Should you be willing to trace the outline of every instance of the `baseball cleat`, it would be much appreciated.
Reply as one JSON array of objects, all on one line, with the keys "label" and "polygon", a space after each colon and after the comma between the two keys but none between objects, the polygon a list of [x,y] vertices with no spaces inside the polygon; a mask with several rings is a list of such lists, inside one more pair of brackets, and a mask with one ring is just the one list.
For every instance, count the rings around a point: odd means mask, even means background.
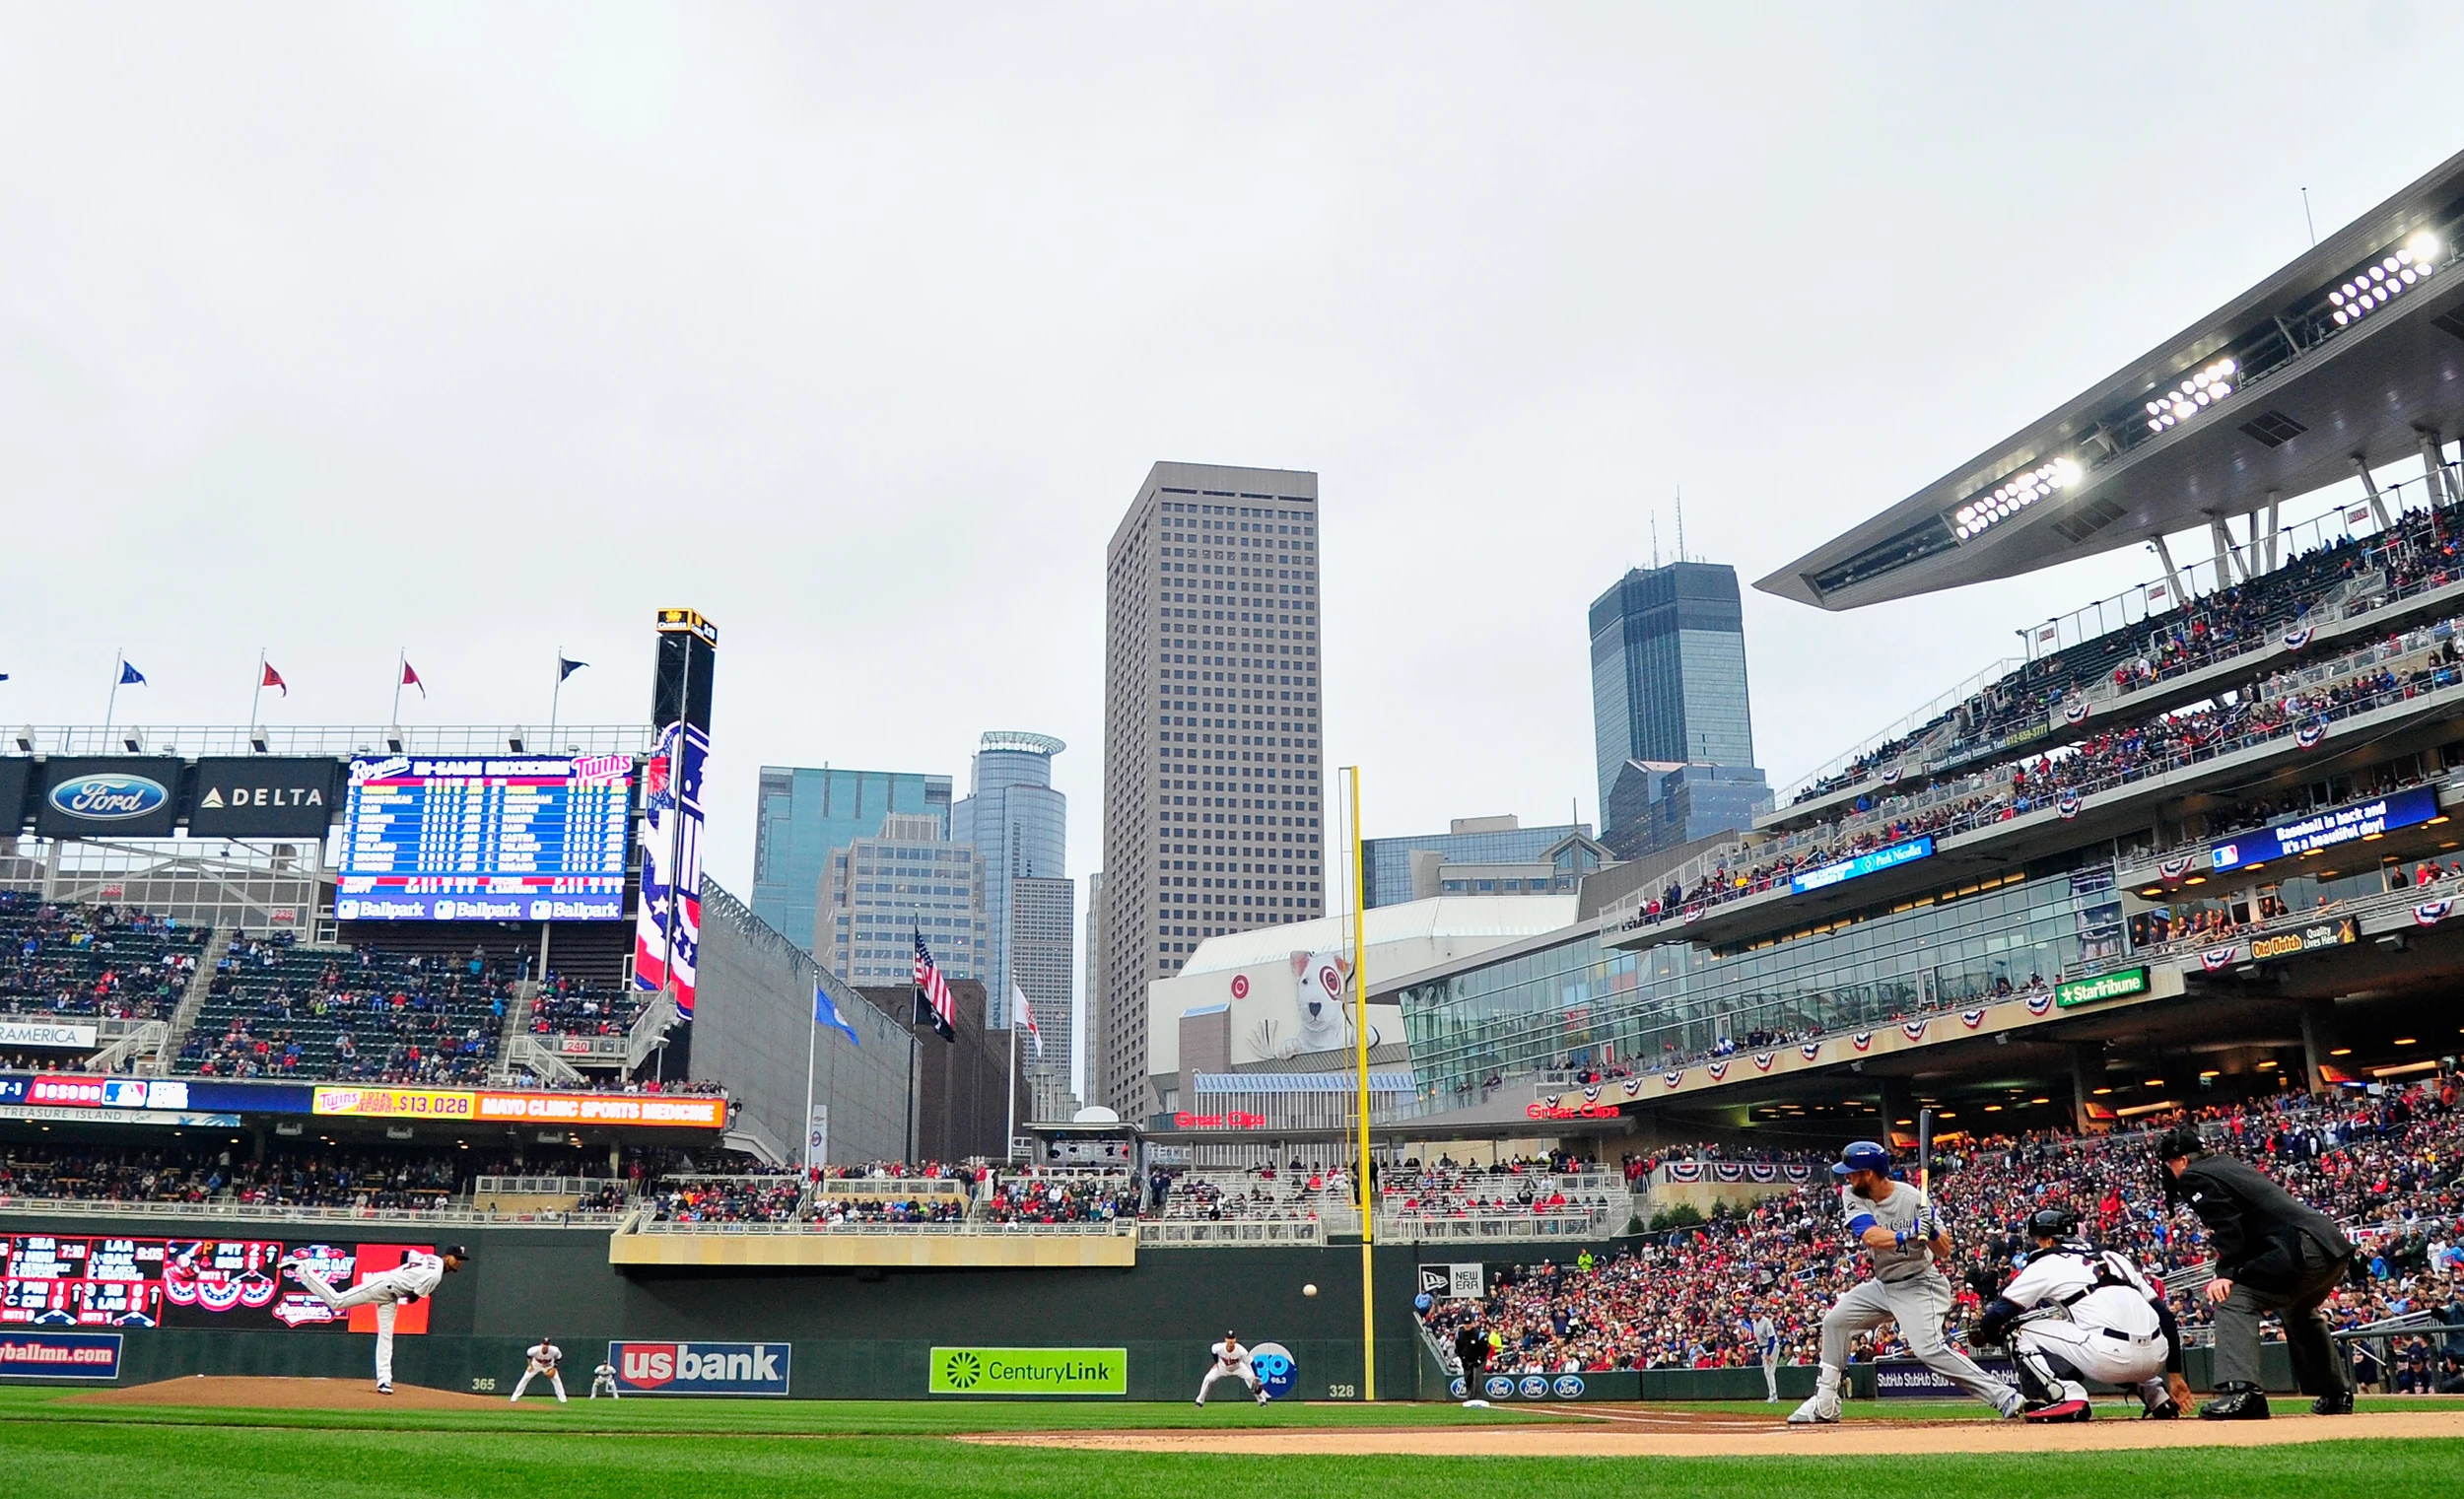
[{"label": "baseball cleat", "polygon": [[1837,1395],[1816,1392],[1787,1417],[1788,1424],[1830,1424],[1840,1421],[1840,1402]]},{"label": "baseball cleat", "polygon": [[394,1394],[394,1388],[389,1382],[376,1386],[376,1393],[387,1396]]},{"label": "baseball cleat", "polygon": [[2143,1413],[2141,1419],[2171,1420],[2180,1418],[2181,1412],[2179,1405],[2169,1398],[2147,1408]]},{"label": "baseball cleat", "polygon": [[2085,1421],[2092,1419],[2092,1408],[2087,1399],[2067,1398],[2062,1400],[2043,1404],[2022,1411],[2021,1417],[2024,1421],[2040,1423]]}]

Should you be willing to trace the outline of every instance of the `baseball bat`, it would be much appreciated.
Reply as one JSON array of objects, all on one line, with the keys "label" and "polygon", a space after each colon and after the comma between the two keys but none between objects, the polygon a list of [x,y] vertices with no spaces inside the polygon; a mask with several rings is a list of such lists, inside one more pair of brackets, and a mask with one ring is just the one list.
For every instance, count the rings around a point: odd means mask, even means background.
[{"label": "baseball bat", "polygon": [[1933,1118],[1930,1109],[1920,1109],[1917,1122],[1918,1179],[1917,1183],[1921,1206],[1930,1206],[1930,1177]]}]

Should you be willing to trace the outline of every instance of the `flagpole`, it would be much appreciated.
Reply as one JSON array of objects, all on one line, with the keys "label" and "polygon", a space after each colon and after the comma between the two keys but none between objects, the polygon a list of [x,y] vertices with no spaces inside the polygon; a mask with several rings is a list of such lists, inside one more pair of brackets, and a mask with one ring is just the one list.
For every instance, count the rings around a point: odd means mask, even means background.
[{"label": "flagpole", "polygon": [[407,658],[407,649],[404,647],[398,651],[397,668],[394,678],[391,714],[389,719],[389,726],[399,727],[399,699]]},{"label": "flagpole", "polygon": [[1011,1024],[1009,1028],[1008,1096],[1004,1141],[1004,1165],[1014,1160],[1017,1065],[1017,1040],[1018,1020],[1016,999],[1019,992],[1013,979],[1013,988]]},{"label": "flagpole", "polygon": [[109,733],[115,710],[116,691],[125,670],[124,647],[115,651],[115,659],[110,690],[106,703],[106,713],[103,724],[103,747],[107,751],[109,742]]},{"label": "flagpole", "polygon": [[250,726],[252,730],[257,724],[266,658],[266,652],[262,647],[251,701]]},{"label": "flagpole", "polygon": [[548,727],[548,750],[553,754],[555,732],[561,699],[561,688],[564,677],[564,659],[560,645],[557,648],[555,684],[552,693],[551,715]]},{"label": "flagpole", "polygon": [[1365,926],[1365,884],[1362,854],[1359,769],[1355,766],[1347,768],[1351,829],[1351,871],[1353,886],[1354,1012],[1357,1063],[1357,1108],[1359,1119],[1359,1168],[1363,1338],[1363,1400],[1374,1402],[1376,1395],[1373,1286],[1374,1200],[1371,1173],[1370,1103]]},{"label": "flagpole", "polygon": [[817,1051],[819,997],[823,990],[817,965],[815,983],[816,998],[812,1013],[808,1018],[808,1059],[803,1127],[805,1138],[805,1175],[808,1184],[813,1181],[819,1163],[813,1159],[812,1138],[812,1116],[815,1081],[815,1061]]}]

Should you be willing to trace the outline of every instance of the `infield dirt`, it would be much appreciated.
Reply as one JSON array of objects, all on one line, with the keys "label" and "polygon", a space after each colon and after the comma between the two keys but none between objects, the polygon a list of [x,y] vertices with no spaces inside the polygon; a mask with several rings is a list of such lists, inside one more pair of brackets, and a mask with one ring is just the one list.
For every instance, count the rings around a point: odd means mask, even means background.
[{"label": "infield dirt", "polygon": [[1520,1427],[1429,1427],[1405,1429],[1354,1429],[1004,1433],[961,1437],[970,1442],[1135,1452],[1266,1455],[1399,1455],[1487,1457],[1631,1457],[1845,1456],[1954,1453],[2035,1453],[2263,1446],[2366,1439],[2464,1438],[2464,1410],[2379,1412],[2341,1417],[2284,1416],[2261,1422],[2142,1421],[2122,1417],[2059,1426],[1997,1422],[1855,1420],[1824,1427],[1791,1427],[1775,1417],[1596,1406],[1585,1407],[1580,1418]]},{"label": "infield dirt", "polygon": [[62,1404],[133,1406],[171,1406],[315,1410],[474,1409],[504,1406],[505,1399],[399,1384],[391,1396],[379,1395],[368,1381],[300,1378],[197,1376],[104,1391],[96,1391],[63,1397]]}]

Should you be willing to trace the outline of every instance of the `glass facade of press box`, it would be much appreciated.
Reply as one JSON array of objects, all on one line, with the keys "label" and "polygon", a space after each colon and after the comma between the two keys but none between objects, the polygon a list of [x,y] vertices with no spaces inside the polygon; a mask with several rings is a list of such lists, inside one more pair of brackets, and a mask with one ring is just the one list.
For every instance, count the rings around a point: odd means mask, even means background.
[{"label": "glass facade of press box", "polygon": [[1370,907],[1403,904],[1414,899],[1409,854],[1416,850],[1440,852],[1447,862],[1484,864],[1535,863],[1546,860],[1555,845],[1570,836],[1592,837],[1591,824],[1571,824],[1478,832],[1401,836],[1363,841],[1363,861]]},{"label": "glass facade of press box", "polygon": [[759,775],[752,911],[766,923],[809,953],[818,955],[828,936],[815,930],[816,904],[833,854],[858,839],[878,834],[884,817],[893,814],[931,816],[945,837],[949,829],[952,784],[948,776],[764,766]]},{"label": "glass facade of press box", "polygon": [[2122,912],[2108,865],[2082,871],[2020,874],[1933,894],[1904,907],[1718,958],[1678,941],[1639,951],[1606,948],[1593,933],[1404,988],[1399,993],[1412,1064],[1431,1103],[1443,1108],[1486,1082],[1563,1066],[1621,1064],[1642,1071],[1707,1054],[1722,1036],[1742,1047],[1755,1030],[1801,1041],[1813,1028],[1831,1036],[1883,1025],[1922,1008],[1970,1001],[2112,963],[2123,955]]},{"label": "glass facade of press box", "polygon": [[1661,568],[1631,570],[1593,603],[1589,616],[1599,794],[1605,809],[1618,774],[1628,760],[1750,767],[1754,763],[1740,591],[1735,571],[1724,565],[1679,561]]}]

